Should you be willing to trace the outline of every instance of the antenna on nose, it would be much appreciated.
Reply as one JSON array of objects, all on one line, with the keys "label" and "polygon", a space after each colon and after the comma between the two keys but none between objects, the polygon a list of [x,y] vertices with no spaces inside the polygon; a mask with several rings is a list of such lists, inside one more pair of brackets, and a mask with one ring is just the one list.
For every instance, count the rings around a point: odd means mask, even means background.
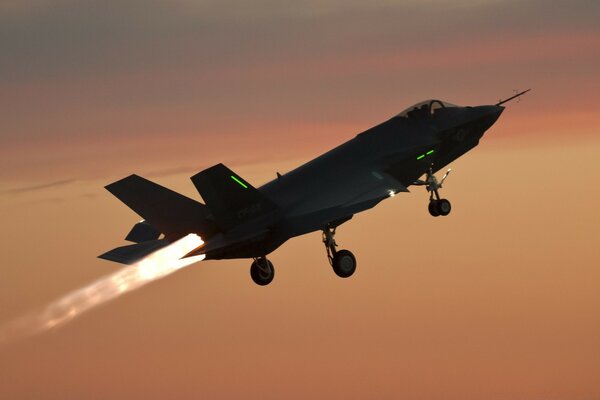
[{"label": "antenna on nose", "polygon": [[512,100],[521,96],[526,93],[530,91],[532,89],[528,89],[524,91],[523,91],[508,98],[504,100],[500,100],[499,102],[494,105],[499,106]]}]

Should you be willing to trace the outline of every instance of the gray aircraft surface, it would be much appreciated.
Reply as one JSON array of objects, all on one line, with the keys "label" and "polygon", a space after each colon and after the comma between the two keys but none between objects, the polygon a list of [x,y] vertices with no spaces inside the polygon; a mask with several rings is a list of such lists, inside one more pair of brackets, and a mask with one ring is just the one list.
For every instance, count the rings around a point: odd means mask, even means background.
[{"label": "gray aircraft surface", "polygon": [[352,218],[354,214],[370,209],[383,200],[407,189],[410,185],[423,185],[429,193],[428,211],[433,217],[446,216],[451,212],[451,202],[440,197],[439,191],[450,170],[438,181],[434,173],[477,146],[484,133],[495,123],[504,109],[503,104],[524,94],[528,89],[494,105],[460,107],[440,100],[427,100],[414,105],[388,120],[360,134],[332,150],[285,174],[277,174],[276,178],[257,189],[221,163],[190,177],[205,203],[198,202],[134,174],[105,187],[145,220],[135,225],[125,239],[136,244],[116,248],[98,257],[128,265],[192,232],[198,234],[206,243],[183,257],[205,254],[205,259],[223,259],[246,258],[253,259],[249,273],[256,284],[267,285],[274,279],[274,266],[266,257],[290,238],[315,231],[321,231],[329,262],[337,276],[347,278],[356,270],[356,259],[350,251],[337,249],[335,238],[336,228]]}]

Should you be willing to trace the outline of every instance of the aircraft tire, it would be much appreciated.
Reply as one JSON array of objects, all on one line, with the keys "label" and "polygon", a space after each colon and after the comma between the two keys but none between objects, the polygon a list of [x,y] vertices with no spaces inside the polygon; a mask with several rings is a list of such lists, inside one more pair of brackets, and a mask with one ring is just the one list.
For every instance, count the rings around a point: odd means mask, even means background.
[{"label": "aircraft tire", "polygon": [[264,286],[268,285],[273,280],[275,272],[273,264],[265,258],[261,258],[251,264],[250,273],[252,279],[257,285]]},{"label": "aircraft tire", "polygon": [[436,200],[432,200],[429,202],[428,209],[429,213],[434,217],[436,217],[440,216],[440,213],[438,207],[438,201]]},{"label": "aircraft tire", "polygon": [[436,207],[439,214],[439,215],[443,216],[447,216],[451,211],[451,203],[446,199],[440,199],[437,203]]},{"label": "aircraft tire", "polygon": [[333,257],[332,264],[334,272],[341,278],[347,278],[351,276],[355,272],[356,268],[356,258],[350,251],[346,250],[339,250]]}]

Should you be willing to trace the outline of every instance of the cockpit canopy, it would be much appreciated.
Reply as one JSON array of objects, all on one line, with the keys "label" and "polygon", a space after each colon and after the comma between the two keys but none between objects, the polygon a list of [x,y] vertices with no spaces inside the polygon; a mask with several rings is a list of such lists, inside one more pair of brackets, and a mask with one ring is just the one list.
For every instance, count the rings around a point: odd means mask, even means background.
[{"label": "cockpit canopy", "polygon": [[446,108],[458,107],[459,106],[450,103],[439,100],[433,99],[422,101],[406,109],[397,115],[396,117],[408,117],[412,118],[435,114],[438,110]]}]

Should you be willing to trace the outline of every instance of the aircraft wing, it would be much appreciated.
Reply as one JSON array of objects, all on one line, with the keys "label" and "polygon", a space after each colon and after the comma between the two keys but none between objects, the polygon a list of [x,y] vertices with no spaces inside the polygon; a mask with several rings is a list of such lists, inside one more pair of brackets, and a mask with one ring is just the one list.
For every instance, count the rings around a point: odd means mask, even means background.
[{"label": "aircraft wing", "polygon": [[[286,216],[296,218],[308,215],[320,213],[326,210],[338,211],[349,210],[353,213],[366,209],[361,208],[361,204],[369,204],[380,201],[387,197],[392,193],[407,192],[407,188],[390,174],[376,169],[369,169],[355,172],[349,172],[346,179],[330,179],[326,181],[318,181],[309,188],[311,195],[300,202],[295,203]],[[324,216],[325,220],[330,216]]]},{"label": "aircraft wing", "polygon": [[375,171],[371,171],[369,179],[362,179],[361,190],[353,197],[346,202],[342,204],[342,207],[348,207],[378,199],[381,199],[400,192],[408,192],[409,190],[397,180],[387,173]]}]

